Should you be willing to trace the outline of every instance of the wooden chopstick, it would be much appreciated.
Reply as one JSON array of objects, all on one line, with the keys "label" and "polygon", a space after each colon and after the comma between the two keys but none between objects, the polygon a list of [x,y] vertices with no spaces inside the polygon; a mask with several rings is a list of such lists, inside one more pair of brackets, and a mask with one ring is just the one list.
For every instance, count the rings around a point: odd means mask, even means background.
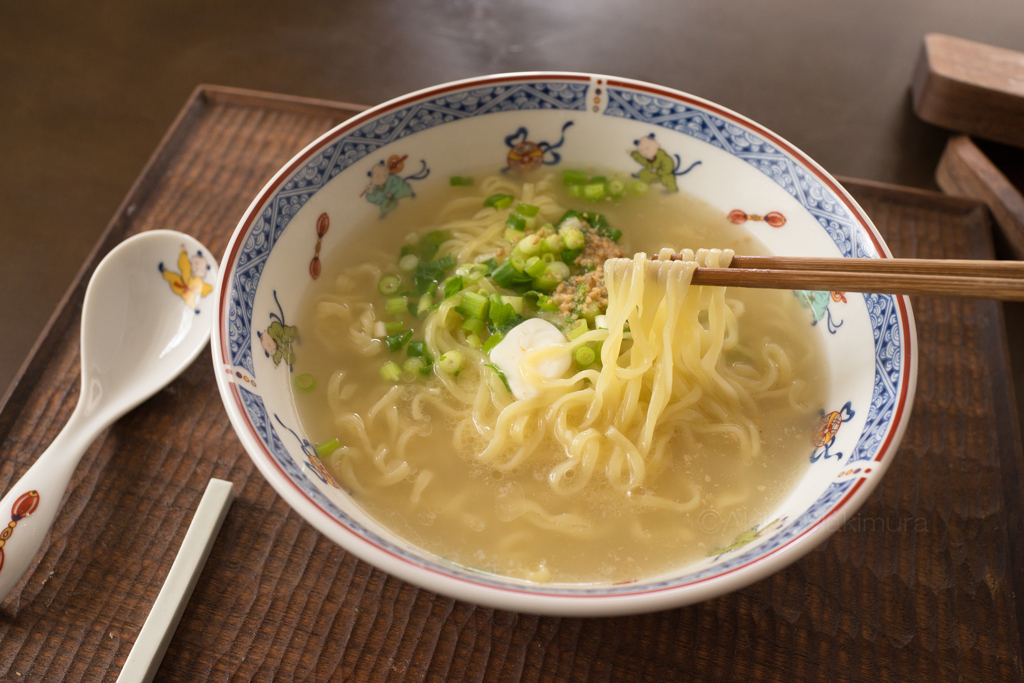
[{"label": "wooden chopstick", "polygon": [[[1024,262],[1008,261],[920,259],[835,258],[737,255],[733,257],[729,268],[696,268],[692,283],[700,285],[852,292],[961,297],[1017,301],[1024,301]],[[680,259],[680,255],[673,255],[671,261]]]},{"label": "wooden chopstick", "polygon": [[696,268],[692,280],[693,284],[755,288],[819,290],[850,292],[962,297],[1014,301],[1024,301],[1024,279],[1008,278],[906,274],[900,273],[803,270],[747,269],[730,267],[726,268]]},{"label": "wooden chopstick", "polygon": [[770,256],[747,256],[735,255],[729,267],[746,269],[798,270],[858,272],[949,275],[953,276],[1014,278],[1024,279],[1024,262],[1014,261],[926,259],[834,258]]}]

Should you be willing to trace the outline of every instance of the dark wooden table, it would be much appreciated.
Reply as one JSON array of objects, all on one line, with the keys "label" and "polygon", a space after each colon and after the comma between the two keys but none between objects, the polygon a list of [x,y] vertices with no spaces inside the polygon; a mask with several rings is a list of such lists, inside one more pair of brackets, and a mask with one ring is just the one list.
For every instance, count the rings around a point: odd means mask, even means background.
[{"label": "dark wooden table", "polygon": [[[208,352],[178,380],[113,425],[85,455],[39,558],[0,609],[0,675],[9,680],[99,681],[116,677],[161,585],[210,476],[234,481],[237,495],[156,680],[518,681],[643,681],[1022,680],[1019,595],[1024,594],[1024,514],[1021,503],[1021,453],[1001,307],[994,302],[915,298],[921,359],[917,399],[901,451],[879,488],[854,518],[819,548],[784,571],[738,592],[688,608],[618,619],[557,619],[486,609],[423,591],[372,568],[330,543],[283,503],[245,455],[219,402]],[[207,87],[195,92],[103,235],[0,409],[0,485],[6,489],[61,427],[78,398],[78,324],[85,282],[99,259],[125,236],[153,228],[183,229],[222,254],[234,225],[253,195],[297,149],[357,109],[350,105]],[[844,179],[898,256],[991,258],[993,251],[988,212],[981,204],[925,191]]]},{"label": "dark wooden table", "polygon": [[[232,479],[239,495],[157,680],[805,680],[1020,680],[1021,517],[1011,375],[1019,395],[1024,385],[1024,306],[917,300],[921,346],[933,348],[905,446],[883,484],[855,521],[803,562],[742,592],[685,610],[618,620],[555,620],[484,610],[424,593],[369,568],[327,543],[280,502],[241,452],[213,392],[209,357],[106,433],[85,458],[43,555],[18,593],[0,607],[0,677],[11,680],[112,680],[148,610],[209,476]],[[181,202],[228,172],[214,163],[186,172],[180,160],[140,172],[197,82],[227,83],[264,90],[372,103],[440,82],[490,72],[559,68],[602,72],[648,80],[708,97],[771,127],[835,173],[928,189],[948,133],[914,117],[908,87],[923,34],[934,30],[1024,51],[1024,15],[1019,0],[810,3],[800,0],[747,3],[684,1],[557,3],[481,0],[274,3],[111,0],[103,4],[42,2],[0,5],[0,314],[0,392],[23,369],[0,411],[0,485],[7,485],[55,435],[77,396],[77,319],[82,279],[120,236],[157,226],[195,232],[218,250],[258,187],[295,149],[350,110],[311,103],[256,113],[244,103],[205,105],[179,121],[179,130],[264,131],[232,203],[217,206]],[[851,187],[900,255],[989,255],[987,215],[977,205],[852,182]],[[201,153],[182,139],[168,139],[162,149]],[[1012,364],[1002,343],[1003,310]]]}]

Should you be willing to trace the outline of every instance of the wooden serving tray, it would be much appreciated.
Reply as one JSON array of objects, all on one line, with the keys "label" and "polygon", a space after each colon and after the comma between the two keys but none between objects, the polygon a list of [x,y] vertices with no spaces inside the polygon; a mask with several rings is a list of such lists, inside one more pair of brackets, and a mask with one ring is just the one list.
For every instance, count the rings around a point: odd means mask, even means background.
[{"label": "wooden serving tray", "polygon": [[[0,675],[6,680],[114,680],[154,601],[210,476],[234,481],[237,495],[156,679],[162,681],[286,680],[387,681],[751,680],[790,681],[1023,680],[1018,595],[1024,595],[1024,535],[1021,493],[1022,460],[1001,307],[991,301],[914,299],[921,356],[917,399],[900,454],[866,506],[827,543],[769,579],[729,595],[688,608],[618,619],[557,619],[480,608],[417,589],[358,561],[312,529],[277,496],[246,456],[221,406],[208,352],[170,386],[117,422],[87,451],[37,561],[0,609]],[[102,256],[126,236],[158,227],[190,232],[219,254],[251,199],[278,168],[305,144],[361,107],[206,86],[197,89],[139,178],[54,315],[0,407],[0,486],[7,489],[60,430],[77,400],[79,315],[86,282]],[[860,181],[843,180],[881,230],[897,257],[992,258],[990,218],[981,202]]]}]

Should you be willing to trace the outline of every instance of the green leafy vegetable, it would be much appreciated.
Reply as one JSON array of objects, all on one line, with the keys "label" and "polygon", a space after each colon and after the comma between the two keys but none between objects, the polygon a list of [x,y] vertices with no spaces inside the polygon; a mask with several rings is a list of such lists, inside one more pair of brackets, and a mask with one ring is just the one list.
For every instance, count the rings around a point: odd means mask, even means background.
[{"label": "green leafy vegetable", "polygon": [[443,243],[451,238],[451,233],[447,231],[440,230],[433,231],[425,235],[414,245],[406,245],[401,248],[400,257],[404,257],[410,254],[416,255],[421,262],[430,261],[435,257],[440,248]]},{"label": "green leafy vegetable", "polygon": [[411,341],[408,346],[407,353],[409,356],[416,357],[421,357],[429,355],[426,350],[426,345],[424,341]]},{"label": "green leafy vegetable", "polygon": [[444,299],[447,299],[455,295],[463,289],[464,285],[462,276],[455,276],[447,279],[445,282],[444,292],[445,291]]},{"label": "green leafy vegetable", "polygon": [[496,345],[502,341],[504,337],[504,333],[496,329],[487,340],[482,347],[481,350],[486,353],[493,349]]},{"label": "green leafy vegetable", "polygon": [[517,314],[512,317],[504,320],[503,324],[499,325],[495,324],[493,321],[488,324],[488,328],[491,332],[492,336],[498,336],[500,341],[509,331],[526,320],[526,318]]},{"label": "green leafy vegetable", "polygon": [[491,368],[498,376],[508,391],[511,393],[511,388],[506,376],[498,367],[492,364],[485,364],[485,367]]},{"label": "green leafy vegetable", "polygon": [[503,303],[499,300],[497,303],[491,301],[489,313],[490,320],[498,329],[502,329],[508,322],[513,320],[519,316],[511,305],[507,303]]},{"label": "green leafy vegetable", "polygon": [[455,267],[456,261],[452,254],[449,254],[444,257],[439,259],[427,262],[421,261],[417,267],[414,282],[416,295],[421,295],[432,290],[445,276],[446,272]]},{"label": "green leafy vegetable", "polygon": [[385,342],[391,352],[397,352],[413,337],[413,330],[407,330],[397,334],[389,335],[385,337]]}]

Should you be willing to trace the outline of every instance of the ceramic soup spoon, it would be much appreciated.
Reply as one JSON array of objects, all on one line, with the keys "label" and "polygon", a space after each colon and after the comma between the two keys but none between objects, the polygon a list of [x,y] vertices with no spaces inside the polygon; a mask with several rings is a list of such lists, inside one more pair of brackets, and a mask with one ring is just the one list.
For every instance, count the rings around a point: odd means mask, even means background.
[{"label": "ceramic soup spoon", "polygon": [[89,283],[84,300],[81,324],[81,389],[79,401],[63,430],[0,502],[0,600],[7,596],[32,561],[55,517],[60,501],[80,458],[97,436],[117,419],[167,385],[192,363],[209,341],[213,316],[212,292],[217,273],[217,262],[203,244],[180,232],[157,230],[130,237],[111,251],[98,266]]}]

